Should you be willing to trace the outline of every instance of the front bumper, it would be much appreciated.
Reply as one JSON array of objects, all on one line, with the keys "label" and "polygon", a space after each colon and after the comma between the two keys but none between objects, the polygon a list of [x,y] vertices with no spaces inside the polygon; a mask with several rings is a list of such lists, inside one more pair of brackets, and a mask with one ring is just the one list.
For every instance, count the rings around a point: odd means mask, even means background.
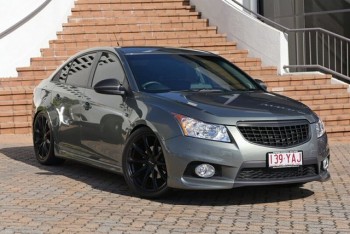
[{"label": "front bumper", "polygon": [[[253,144],[244,139],[236,127],[230,126],[229,130],[235,142],[227,143],[217,142],[182,136],[166,140],[164,143],[164,151],[167,165],[168,177],[168,186],[173,188],[202,190],[221,189],[230,189],[235,187],[269,185],[299,183],[304,183],[314,181],[324,181],[330,178],[329,171],[322,168],[322,160],[330,157],[327,137],[325,133],[320,139],[313,135],[306,143],[294,147],[286,148],[274,148]],[[303,151],[303,166],[295,168],[290,168],[268,169],[266,161],[266,156],[268,152],[280,152]],[[216,170],[216,174],[210,178],[200,178],[194,174],[194,167],[202,163],[208,163],[214,166]]]}]

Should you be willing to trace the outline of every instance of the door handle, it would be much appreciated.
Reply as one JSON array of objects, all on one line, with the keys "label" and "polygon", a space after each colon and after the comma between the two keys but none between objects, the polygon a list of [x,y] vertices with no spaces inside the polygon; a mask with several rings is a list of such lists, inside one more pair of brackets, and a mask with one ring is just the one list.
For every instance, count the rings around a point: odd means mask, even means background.
[{"label": "door handle", "polygon": [[84,109],[87,110],[91,109],[92,107],[90,103],[89,102],[85,102],[83,105]]}]

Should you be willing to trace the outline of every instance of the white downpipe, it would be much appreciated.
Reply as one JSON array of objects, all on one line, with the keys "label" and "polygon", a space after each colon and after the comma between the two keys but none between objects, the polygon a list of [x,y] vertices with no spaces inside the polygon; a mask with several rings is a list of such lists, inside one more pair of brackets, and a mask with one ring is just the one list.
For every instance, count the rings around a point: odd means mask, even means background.
[{"label": "white downpipe", "polygon": [[[260,57],[264,66],[277,66],[279,75],[285,73],[283,66],[289,64],[288,47],[288,36],[284,33],[263,23],[247,13],[243,12],[241,7],[239,7],[230,0],[216,0],[215,3],[211,0],[190,0],[191,4],[196,6],[196,10],[202,13],[202,16],[209,19],[210,24],[218,27],[218,32],[220,33],[227,34],[228,40],[238,42],[238,49],[249,49],[249,57]],[[242,0],[240,1],[243,3],[246,1]],[[254,8],[254,4],[250,6]]]},{"label": "white downpipe", "polygon": [[[40,56],[40,48],[48,47],[48,41],[56,38],[56,32],[62,30],[62,23],[67,22],[67,16],[71,13],[71,9],[74,5],[74,0],[52,0],[44,9],[27,22],[10,34],[1,39],[0,40],[0,77],[17,77],[16,67],[21,67],[30,66],[30,57],[36,57]],[[46,0],[12,0],[10,1],[2,1],[0,12],[0,32],[2,32],[18,22],[29,14],[44,2]]]}]

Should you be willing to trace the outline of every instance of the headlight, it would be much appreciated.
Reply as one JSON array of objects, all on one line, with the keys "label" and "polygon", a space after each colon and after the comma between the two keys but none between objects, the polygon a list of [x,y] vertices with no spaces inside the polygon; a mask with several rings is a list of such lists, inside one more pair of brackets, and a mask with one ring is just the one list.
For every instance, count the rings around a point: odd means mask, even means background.
[{"label": "headlight", "polygon": [[317,135],[318,138],[322,136],[325,132],[325,126],[322,120],[320,118],[316,125],[316,129]]},{"label": "headlight", "polygon": [[185,136],[188,136],[198,138],[224,142],[229,142],[231,141],[227,131],[226,127],[222,125],[211,124],[202,122],[179,114],[175,114],[175,117],[178,121],[180,125]]}]

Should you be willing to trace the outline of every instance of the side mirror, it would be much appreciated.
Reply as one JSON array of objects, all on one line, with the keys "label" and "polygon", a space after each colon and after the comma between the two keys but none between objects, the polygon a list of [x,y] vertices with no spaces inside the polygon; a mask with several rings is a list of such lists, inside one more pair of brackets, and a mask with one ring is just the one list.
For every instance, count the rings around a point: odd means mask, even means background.
[{"label": "side mirror", "polygon": [[98,93],[105,94],[120,95],[124,95],[126,91],[126,89],[120,84],[118,80],[112,78],[110,79],[106,79],[99,82],[93,87],[96,92]]},{"label": "side mirror", "polygon": [[259,85],[259,86],[265,90],[267,90],[267,86],[263,81],[259,79],[255,79],[255,80]]}]

